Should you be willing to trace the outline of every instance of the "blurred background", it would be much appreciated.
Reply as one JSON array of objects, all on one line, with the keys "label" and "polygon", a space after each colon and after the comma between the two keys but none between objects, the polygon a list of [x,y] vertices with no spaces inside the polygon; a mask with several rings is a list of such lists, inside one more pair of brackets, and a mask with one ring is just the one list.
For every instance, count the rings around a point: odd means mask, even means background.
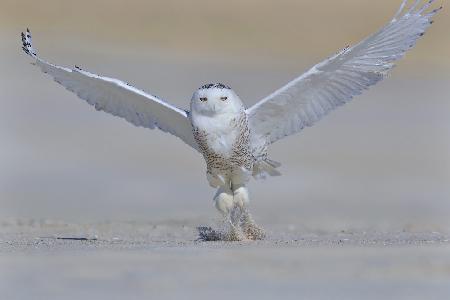
[{"label": "blurred background", "polygon": [[[230,85],[249,106],[345,46],[354,44],[380,28],[392,18],[402,1],[389,0],[369,1],[354,0],[332,1],[294,0],[167,1],[118,1],[0,0],[0,219],[53,219],[71,222],[93,222],[109,220],[159,221],[164,220],[206,220],[217,216],[212,200],[214,192],[207,184],[204,163],[200,155],[170,135],[133,126],[121,119],[98,112],[40,72],[21,51],[20,32],[30,27],[35,46],[42,57],[54,63],[66,66],[78,65],[91,72],[121,79],[158,96],[182,108],[187,108],[193,91],[205,83],[218,81]],[[436,23],[386,80],[330,115],[313,127],[273,145],[270,152],[272,158],[282,162],[282,177],[251,183],[252,209],[256,219],[267,227],[283,224],[299,228],[328,231],[350,229],[450,231],[450,64],[449,9],[436,16]]]}]

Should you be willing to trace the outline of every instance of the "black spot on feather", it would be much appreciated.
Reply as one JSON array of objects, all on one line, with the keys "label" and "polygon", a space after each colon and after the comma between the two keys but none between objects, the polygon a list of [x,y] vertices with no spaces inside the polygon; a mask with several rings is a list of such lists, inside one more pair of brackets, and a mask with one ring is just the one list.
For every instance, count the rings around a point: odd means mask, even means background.
[{"label": "black spot on feather", "polygon": [[221,89],[231,89],[230,87],[221,83],[208,83],[210,84],[206,84],[199,88],[199,90],[206,89],[210,89],[214,88]]}]

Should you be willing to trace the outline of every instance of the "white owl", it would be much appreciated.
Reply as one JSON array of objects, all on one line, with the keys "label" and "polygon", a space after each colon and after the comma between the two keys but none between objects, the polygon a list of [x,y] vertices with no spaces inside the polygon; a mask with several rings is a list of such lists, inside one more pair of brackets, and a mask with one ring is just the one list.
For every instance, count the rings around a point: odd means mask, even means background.
[{"label": "white owl", "polygon": [[242,101],[230,87],[220,83],[204,85],[193,93],[190,105],[190,111],[179,109],[156,97],[133,87],[122,81],[89,73],[77,67],[73,69],[53,65],[39,58],[33,47],[30,32],[22,33],[23,50],[34,59],[37,66],[59,83],[98,109],[121,117],[137,126],[160,129],[176,136],[203,155],[207,166],[207,180],[212,187],[217,188],[217,192],[214,198],[216,208],[229,220],[235,239],[259,239],[264,237],[264,232],[253,221],[248,213],[247,206],[249,197],[246,185],[251,177],[258,178],[281,175],[277,169],[281,165],[267,157],[267,146],[284,137],[301,131],[304,127],[311,126],[332,110],[347,102],[384,78],[388,71],[394,66],[394,62],[402,57],[406,51],[412,48],[432,22],[432,18],[442,7],[432,10],[428,10],[434,0],[426,1],[416,0],[407,9],[408,0],[404,0],[394,19],[380,30],[356,45],[345,49],[328,59],[318,64],[302,75],[260,101],[252,107],[246,109]]}]

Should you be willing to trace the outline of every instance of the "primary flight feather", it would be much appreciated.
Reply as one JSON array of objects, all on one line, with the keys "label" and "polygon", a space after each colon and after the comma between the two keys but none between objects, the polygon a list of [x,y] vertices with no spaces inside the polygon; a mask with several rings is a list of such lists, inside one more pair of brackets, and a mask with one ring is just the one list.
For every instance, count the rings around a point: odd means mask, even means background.
[{"label": "primary flight feather", "polygon": [[346,49],[318,64],[302,75],[247,109],[232,88],[220,83],[204,85],[194,92],[190,105],[190,111],[180,109],[152,95],[133,87],[122,81],[93,74],[76,67],[72,69],[51,64],[40,58],[34,48],[29,30],[22,34],[23,50],[35,60],[35,64],[45,73],[49,74],[54,80],[79,96],[97,109],[125,119],[135,125],[152,129],[157,128],[174,135],[202,154],[206,162],[208,183],[218,189],[214,199],[216,206],[229,222],[231,226],[229,238],[235,240],[264,238],[264,232],[250,217],[247,207],[249,197],[246,185],[252,176],[256,178],[281,175],[277,169],[280,164],[268,158],[267,151],[269,145],[286,136],[294,134],[318,121],[332,110],[344,104],[384,78],[387,73],[406,52],[412,48],[432,23],[432,18],[442,7],[430,9],[434,1],[414,0],[408,8],[409,0],[404,0],[394,18],[383,28],[354,46]]},{"label": "primary flight feather", "polygon": [[35,59],[35,64],[45,73],[49,74],[55,81],[74,93],[79,97],[95,107],[95,109],[104,111],[113,115],[121,117],[133,124],[151,129],[158,128],[163,131],[168,132],[176,136],[192,147],[197,149],[197,145],[194,139],[190,123],[187,112],[167,103],[155,96],[149,94],[117,79],[99,76],[83,70],[76,66],[72,69],[55,65],[47,62],[39,57],[33,47],[31,33],[27,28],[26,33],[22,33],[23,50],[29,55]]},{"label": "primary flight feather", "polygon": [[409,10],[402,14],[408,0],[406,0],[402,4],[399,11],[392,21],[379,31],[356,45],[345,49],[334,56],[316,65],[307,72],[259,102],[247,110],[251,128],[255,134],[267,138],[268,142],[272,143],[284,137],[300,131],[305,127],[313,125],[332,110],[347,102],[384,78],[388,71],[393,68],[394,62],[403,57],[406,52],[414,46],[419,38],[424,35],[425,31],[432,23],[432,18],[442,7],[433,10],[429,12],[424,12],[435,0],[428,1],[423,6],[417,7],[422,1],[416,0]]}]

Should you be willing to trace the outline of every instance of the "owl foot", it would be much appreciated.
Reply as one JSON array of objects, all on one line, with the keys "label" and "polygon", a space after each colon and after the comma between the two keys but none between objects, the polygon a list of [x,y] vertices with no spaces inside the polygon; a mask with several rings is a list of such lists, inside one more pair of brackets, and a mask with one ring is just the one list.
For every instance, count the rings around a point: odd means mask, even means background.
[{"label": "owl foot", "polygon": [[263,240],[266,236],[264,229],[257,225],[253,219],[248,211],[246,211],[242,214],[241,221],[241,225],[243,232],[248,240]]},{"label": "owl foot", "polygon": [[228,224],[228,230],[226,231],[225,238],[226,241],[241,241],[246,240],[246,235],[244,234],[240,225],[240,221],[242,214],[241,209],[235,205],[234,205],[226,219]]},{"label": "owl foot", "polygon": [[231,224],[230,230],[229,231],[226,235],[226,240],[229,241],[243,241],[247,239],[245,234],[243,233],[242,229],[238,226]]},{"label": "owl foot", "polygon": [[235,205],[231,211],[230,216],[229,223],[231,227],[230,233],[231,233],[230,237],[236,237],[228,240],[234,240],[238,241],[247,240],[260,240],[264,239],[266,235],[264,229],[257,225],[253,219],[251,215],[246,208]]}]

